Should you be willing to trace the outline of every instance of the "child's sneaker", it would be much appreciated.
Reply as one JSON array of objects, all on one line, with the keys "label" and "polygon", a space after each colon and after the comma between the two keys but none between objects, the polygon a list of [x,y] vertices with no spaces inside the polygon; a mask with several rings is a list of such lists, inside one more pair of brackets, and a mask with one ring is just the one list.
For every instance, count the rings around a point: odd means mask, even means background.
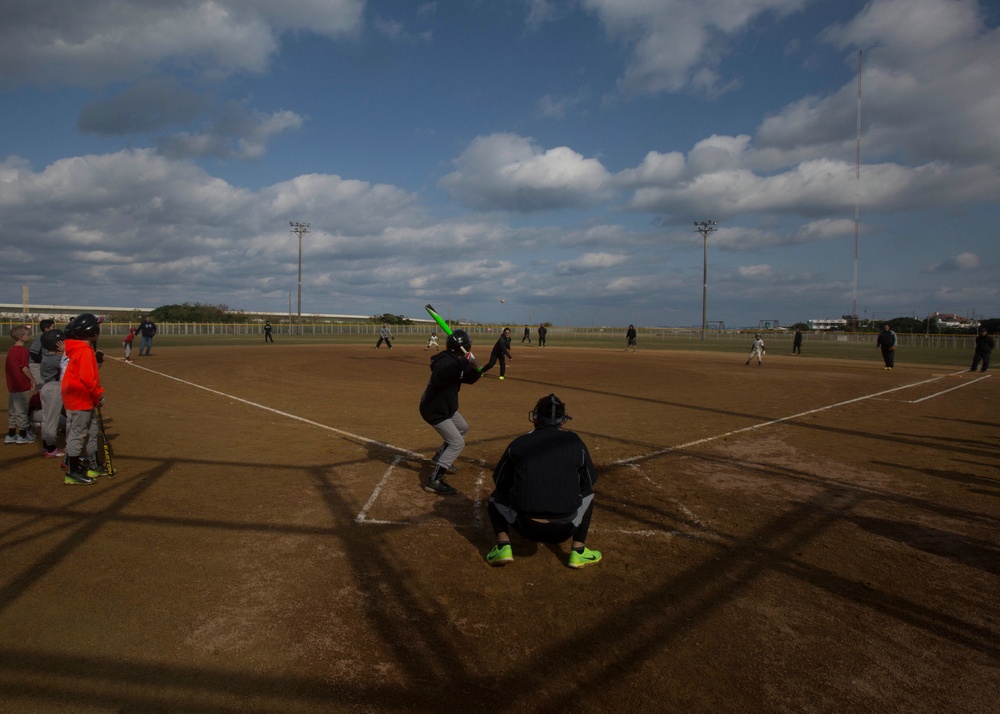
[{"label": "child's sneaker", "polygon": [[596,564],[602,560],[602,554],[598,551],[594,551],[584,547],[580,553],[574,549],[570,551],[568,565],[572,568],[582,568],[591,565]]},{"label": "child's sneaker", "polygon": [[7,434],[4,439],[4,444],[18,444],[18,437],[16,434],[12,435],[13,434]]},{"label": "child's sneaker", "polygon": [[86,474],[81,472],[67,472],[64,477],[64,483],[67,485],[87,485],[95,483],[95,479],[90,477]]},{"label": "child's sneaker", "polygon": [[15,443],[19,445],[28,444],[34,443],[37,440],[33,432],[28,432],[24,435],[17,435]]},{"label": "child's sneaker", "polygon": [[501,566],[513,562],[512,549],[510,543],[501,544],[497,543],[487,555],[486,560],[490,565],[497,566]]},{"label": "child's sneaker", "polygon": [[42,455],[46,458],[64,458],[66,455],[65,451],[57,448],[51,450],[43,450]]},{"label": "child's sneaker", "polygon": [[95,478],[102,476],[109,476],[109,471],[94,457],[89,457],[83,461],[86,468],[86,473],[88,477]]}]

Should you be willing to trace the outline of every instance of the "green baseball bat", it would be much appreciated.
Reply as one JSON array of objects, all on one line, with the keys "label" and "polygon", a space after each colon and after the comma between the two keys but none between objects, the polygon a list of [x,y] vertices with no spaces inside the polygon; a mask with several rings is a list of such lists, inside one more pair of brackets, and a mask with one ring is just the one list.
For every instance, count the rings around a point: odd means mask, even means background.
[{"label": "green baseball bat", "polygon": [[425,309],[433,320],[438,324],[445,333],[445,334],[450,336],[454,332],[446,322],[434,309],[430,304],[425,305]]}]

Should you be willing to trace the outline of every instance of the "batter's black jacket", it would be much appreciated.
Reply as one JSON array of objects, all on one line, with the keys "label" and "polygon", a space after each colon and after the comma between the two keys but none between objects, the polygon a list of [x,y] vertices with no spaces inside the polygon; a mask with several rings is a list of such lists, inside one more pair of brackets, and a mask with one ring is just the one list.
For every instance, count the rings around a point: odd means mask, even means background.
[{"label": "batter's black jacket", "polygon": [[458,394],[462,383],[472,384],[479,380],[480,373],[465,356],[460,356],[448,351],[432,355],[430,362],[431,376],[421,397],[419,408],[422,418],[431,425],[435,425],[453,416],[458,409]]},{"label": "batter's black jacket", "polygon": [[493,476],[495,490],[492,497],[496,502],[510,507],[523,515],[556,520],[572,516],[580,506],[584,497],[593,493],[592,486],[599,478],[586,446],[576,433],[558,428],[541,426],[511,442],[495,468]]}]

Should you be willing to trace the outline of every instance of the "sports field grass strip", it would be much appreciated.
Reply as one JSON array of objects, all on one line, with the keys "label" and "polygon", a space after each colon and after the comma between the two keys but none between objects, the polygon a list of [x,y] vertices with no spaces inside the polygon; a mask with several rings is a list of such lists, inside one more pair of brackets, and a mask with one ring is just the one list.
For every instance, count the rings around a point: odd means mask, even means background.
[{"label": "sports field grass strip", "polygon": [[751,431],[855,403],[879,397],[884,395],[934,382],[944,378],[942,375],[928,379],[908,384],[824,406],[733,430],[649,453],[611,462],[611,465],[628,465],[638,461],[642,461],[658,457],[668,453],[689,448],[734,435]]}]

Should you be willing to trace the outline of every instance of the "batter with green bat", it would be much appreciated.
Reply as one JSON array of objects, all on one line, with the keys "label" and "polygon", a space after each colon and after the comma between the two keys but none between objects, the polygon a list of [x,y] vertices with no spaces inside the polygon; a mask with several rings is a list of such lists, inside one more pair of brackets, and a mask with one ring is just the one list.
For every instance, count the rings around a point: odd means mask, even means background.
[{"label": "batter with green bat", "polygon": [[430,364],[431,376],[420,399],[419,408],[421,416],[443,438],[443,443],[431,459],[436,464],[428,480],[423,486],[426,491],[442,495],[455,494],[459,492],[444,480],[445,475],[456,470],[453,465],[465,446],[464,438],[468,431],[469,425],[459,412],[458,395],[462,384],[473,384],[479,380],[480,376],[475,358],[471,351],[472,339],[464,330],[454,330],[428,305],[427,310],[447,334],[446,350],[431,357]]}]

